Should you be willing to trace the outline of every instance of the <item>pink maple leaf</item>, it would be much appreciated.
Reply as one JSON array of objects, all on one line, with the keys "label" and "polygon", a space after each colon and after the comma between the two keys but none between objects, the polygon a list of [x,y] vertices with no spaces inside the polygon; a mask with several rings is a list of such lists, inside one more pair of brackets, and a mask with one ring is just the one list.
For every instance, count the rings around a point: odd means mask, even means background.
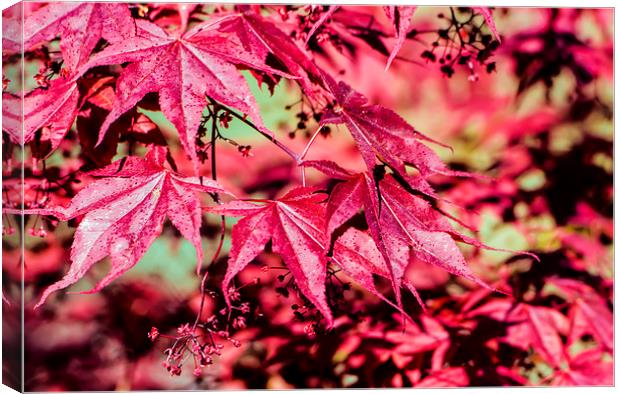
[{"label": "pink maple leaf", "polygon": [[314,193],[317,189],[300,187],[294,189],[276,201],[267,201],[263,206],[241,201],[236,201],[211,208],[212,212],[233,216],[243,216],[232,229],[232,244],[228,262],[228,268],[222,284],[227,301],[230,281],[253,260],[262,251],[269,240],[273,242],[273,250],[281,256],[292,274],[301,293],[314,304],[326,319],[328,326],[333,324],[332,314],[326,299],[325,288],[327,258],[325,250],[324,221],[324,207],[321,203],[326,199],[326,194]]},{"label": "pink maple leaf", "polygon": [[25,19],[24,26],[24,48],[28,50],[37,45],[60,36],[62,40],[60,46],[65,64],[72,74],[80,66],[85,63],[98,42],[102,38],[111,43],[122,41],[134,36],[135,30],[134,20],[126,4],[78,2],[52,2],[28,15]]},{"label": "pink maple leaf", "polygon": [[384,6],[384,10],[387,16],[393,24],[396,31],[396,41],[388,59],[385,70],[388,69],[402,47],[404,43],[411,24],[411,19],[417,7],[415,6]]},{"label": "pink maple leaf", "polygon": [[62,220],[83,216],[75,233],[71,253],[71,266],[64,278],[48,287],[35,307],[41,306],[52,292],[65,288],[81,279],[95,263],[107,256],[111,256],[111,271],[92,289],[84,293],[97,292],[135,265],[162,231],[164,220],[167,216],[172,223],[195,247],[198,266],[202,263],[202,249],[199,231],[202,219],[202,208],[196,192],[226,192],[221,186],[212,180],[183,177],[165,168],[166,148],[153,147],[144,158],[130,157],[115,162],[89,175],[106,177],[88,185],[75,196],[67,207],[26,210],[26,214],[52,215]]}]

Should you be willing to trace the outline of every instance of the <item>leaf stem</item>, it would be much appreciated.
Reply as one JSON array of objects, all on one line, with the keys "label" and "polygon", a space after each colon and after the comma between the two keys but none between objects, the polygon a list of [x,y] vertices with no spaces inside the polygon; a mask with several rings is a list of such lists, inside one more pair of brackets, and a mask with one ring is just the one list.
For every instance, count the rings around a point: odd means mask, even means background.
[{"label": "leaf stem", "polygon": [[319,133],[323,126],[319,126],[319,127],[315,132],[307,144],[300,156],[299,159],[302,163],[298,165],[302,166],[301,167],[302,184],[305,188],[306,185],[305,172],[305,166],[303,165],[303,161],[309,150],[311,146],[314,142]]},{"label": "leaf stem", "polygon": [[319,133],[322,128],[322,126],[320,126],[315,132],[311,138],[303,151],[300,156],[300,160],[303,160],[307,154],[311,146],[314,142]]}]

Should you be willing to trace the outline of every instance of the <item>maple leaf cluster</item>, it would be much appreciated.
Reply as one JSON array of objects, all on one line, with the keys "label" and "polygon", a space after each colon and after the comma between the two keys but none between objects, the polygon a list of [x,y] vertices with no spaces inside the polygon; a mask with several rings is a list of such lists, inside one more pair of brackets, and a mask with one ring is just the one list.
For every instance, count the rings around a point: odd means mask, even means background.
[{"label": "maple leaf cluster", "polygon": [[[245,216],[234,228],[228,272],[223,284],[225,295],[232,278],[260,253],[271,238],[274,250],[283,256],[302,294],[318,308],[331,326],[333,318],[325,297],[326,266],[329,259],[373,290],[372,274],[384,275],[391,280],[399,307],[401,281],[409,261],[409,249],[420,260],[437,265],[450,272],[475,280],[452,237],[480,244],[459,234],[429,203],[413,195],[416,190],[437,198],[426,178],[434,174],[455,175],[423,141],[431,141],[388,108],[369,104],[361,94],[322,71],[294,40],[254,7],[241,7],[203,16],[203,21],[188,26],[186,11],[177,10],[182,23],[174,29],[145,18],[134,18],[128,5],[95,3],[71,4],[51,3],[33,11],[24,21],[24,48],[29,51],[43,51],[41,45],[59,36],[61,56],[47,60],[34,78],[39,86],[24,97],[24,143],[48,144],[44,158],[59,147],[86,99],[109,112],[98,129],[95,147],[101,144],[121,117],[131,111],[150,93],[157,93],[160,111],[175,127],[183,150],[192,163],[194,175],[200,175],[201,165],[196,142],[206,106],[240,112],[256,131],[275,141],[275,134],[264,126],[255,100],[238,68],[246,68],[273,80],[285,77],[298,85],[309,100],[324,106],[318,127],[345,123],[358,146],[368,171],[355,176],[333,162],[320,164],[331,168],[327,174],[342,181],[326,204],[328,196],[305,189],[295,189],[276,201],[267,201],[263,207],[236,200],[209,210],[214,213]],[[109,254],[113,262],[109,273],[90,291],[98,291],[137,263],[161,231],[166,216],[196,248],[199,272],[203,257],[199,233],[202,214],[196,191],[231,194],[213,180],[183,177],[164,168],[167,151],[164,147],[153,145],[143,160],[132,155],[88,174],[100,178],[75,195],[68,206],[37,208],[25,211],[30,214],[51,215],[64,221],[82,216],[72,247],[71,268],[64,279],[47,288],[37,306],[41,305],[51,292],[67,287],[82,278],[91,266]],[[389,66],[403,43],[415,7],[386,7],[386,14],[397,26],[397,42],[388,61]],[[372,240],[353,230],[331,247],[332,234],[362,208],[365,213]],[[96,70],[108,65],[123,65],[112,91],[100,88],[110,80],[104,76],[95,80]],[[389,168],[403,183],[402,187],[389,173],[382,182],[376,172]],[[19,131],[12,122],[7,131],[14,142],[20,142]],[[407,164],[419,170],[420,176],[413,179],[406,171]],[[304,162],[302,155],[291,154],[301,167],[315,164]],[[89,86],[85,95],[79,90],[87,77]],[[9,105],[18,98],[6,93]]]},{"label": "maple leaf cluster", "polygon": [[[417,7],[287,6],[52,2],[24,4],[24,15],[4,13],[3,50],[4,65],[24,65],[25,74],[3,73],[3,154],[22,149],[27,152],[22,183],[17,180],[17,163],[4,159],[3,234],[13,238],[21,216],[30,236],[55,245],[71,226],[70,266],[64,275],[46,279],[44,288],[26,303],[39,313],[57,308],[50,295],[96,277],[96,285],[79,293],[114,293],[125,282],[115,280],[134,268],[163,234],[186,239],[194,249],[197,292],[189,310],[160,310],[142,340],[168,343],[164,365],[170,375],[182,376],[184,364],[193,362],[193,375],[200,380],[216,357],[226,366],[224,343],[234,345],[230,354],[246,351],[239,340],[247,326],[261,327],[262,310],[275,310],[269,317],[278,334],[257,328],[258,335],[285,366],[295,349],[315,342],[335,358],[346,347],[341,365],[362,387],[527,384],[522,372],[538,362],[554,370],[541,378],[545,384],[597,384],[596,379],[607,382],[613,342],[608,304],[608,281],[575,280],[592,266],[587,260],[567,253],[571,275],[560,278],[545,271],[544,284],[531,279],[512,284],[512,276],[494,265],[492,275],[482,275],[464,256],[502,252],[518,264],[535,267],[548,257],[544,248],[522,247],[537,253],[492,247],[478,239],[478,209],[488,209],[510,221],[507,211],[525,203],[534,212],[552,210],[553,189],[542,199],[519,188],[513,181],[527,170],[516,162],[525,157],[552,177],[553,167],[535,159],[552,153],[523,150],[520,124],[508,125],[506,155],[495,163],[493,179],[442,160],[438,151],[459,152],[425,134],[387,105],[374,104],[383,76],[376,76],[368,88],[352,84],[341,66],[354,69],[359,53],[371,48],[386,78],[400,67],[437,65],[441,80],[457,78],[461,72],[468,83],[477,84],[496,71],[493,54],[502,45],[512,57],[520,95],[540,81],[550,90],[562,67],[545,68],[550,59],[528,56],[529,41],[548,46],[555,35],[573,56],[563,65],[577,76],[578,102],[592,112],[597,104],[585,86],[606,71],[603,64],[585,61],[586,45],[565,35],[558,25],[501,37],[489,7],[449,7],[437,15],[438,29],[416,26]],[[273,127],[258,104],[281,88],[295,92],[301,99],[284,110],[299,107],[295,128]],[[590,215],[606,222],[587,208],[609,196],[603,192],[566,215],[561,240],[568,248],[586,254],[596,247],[569,231]],[[352,141],[346,157],[331,149],[316,153],[322,140],[345,133]],[[568,123],[569,114],[536,115],[543,137],[550,125]],[[32,277],[62,271],[59,263],[24,271]],[[443,294],[450,275],[468,290],[461,294]],[[425,63],[407,57],[429,32],[433,36],[419,56]],[[387,370],[382,377],[364,376],[364,368]],[[479,104],[460,119],[492,110]],[[48,257],[58,263],[64,247],[56,245]],[[99,262],[109,260],[105,275],[93,274]],[[148,299],[151,290],[138,287],[136,298]],[[596,344],[579,353],[572,349],[590,341]],[[464,348],[485,353],[473,359]],[[486,327],[502,327],[498,332],[483,332]],[[40,259],[34,251],[23,262]],[[174,317],[177,329],[165,332]],[[281,348],[281,337],[294,338]],[[303,365],[311,377],[315,366]],[[486,366],[500,363],[489,375]],[[533,348],[536,356],[523,356]]]}]

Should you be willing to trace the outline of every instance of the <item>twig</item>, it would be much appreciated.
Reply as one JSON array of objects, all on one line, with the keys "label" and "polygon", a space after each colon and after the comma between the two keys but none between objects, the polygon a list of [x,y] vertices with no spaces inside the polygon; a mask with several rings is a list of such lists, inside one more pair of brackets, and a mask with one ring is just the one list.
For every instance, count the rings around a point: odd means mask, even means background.
[{"label": "twig", "polygon": [[288,155],[294,160],[297,165],[301,165],[301,161],[299,155],[298,155],[285,145],[283,144],[273,136],[261,130],[250,121],[244,117],[238,114],[228,107],[220,103],[216,102],[212,99],[208,98],[212,104],[228,111],[231,115],[240,120],[268,139]]},{"label": "twig", "polygon": [[[219,133],[217,126],[217,111],[212,111],[210,108],[212,122],[211,137],[211,177],[215,182],[217,179],[216,156],[216,140]],[[207,268],[201,281],[200,288],[201,298],[199,310],[197,314],[196,319],[193,325],[193,330],[195,330],[201,318],[206,296],[205,289],[206,280],[208,277],[208,268]],[[218,247],[211,260],[212,265],[218,258],[222,248],[225,235],[226,223],[224,215],[221,215],[220,230],[220,237]],[[218,193],[213,193],[213,198],[216,203],[221,205],[221,201]]]}]

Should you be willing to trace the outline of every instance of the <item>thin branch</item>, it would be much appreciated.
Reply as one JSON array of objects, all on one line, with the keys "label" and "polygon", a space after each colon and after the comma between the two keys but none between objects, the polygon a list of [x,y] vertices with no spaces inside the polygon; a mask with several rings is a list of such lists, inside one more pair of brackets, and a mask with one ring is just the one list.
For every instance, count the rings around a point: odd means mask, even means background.
[{"label": "thin branch", "polygon": [[[217,180],[216,153],[216,140],[219,134],[219,131],[217,127],[217,110],[213,111],[209,108],[211,115],[212,126],[211,131],[211,178],[215,181]],[[201,300],[199,310],[197,314],[196,319],[193,325],[193,329],[195,330],[201,318],[206,296],[205,289],[206,280],[208,277],[208,268],[207,268],[201,281],[200,288]],[[225,236],[226,225],[225,216],[221,214],[220,231],[220,236],[218,246],[211,260],[212,265],[217,259],[222,249]],[[213,193],[213,199],[218,204],[222,204],[218,193]]]},{"label": "thin branch", "polygon": [[300,156],[300,160],[302,161],[301,168],[302,184],[305,188],[306,184],[305,171],[305,166],[303,165],[303,161],[309,150],[311,146],[320,132],[323,126],[319,126],[318,128],[313,135],[304,149]]},{"label": "thin branch", "polygon": [[314,142],[316,138],[320,132],[323,126],[320,126],[315,132],[311,138],[303,151],[300,156],[300,160],[304,161],[303,160],[307,154],[311,146]]},{"label": "thin branch", "polygon": [[208,96],[209,101],[215,106],[217,106],[228,111],[231,115],[240,120],[268,139],[288,155],[294,160],[297,165],[300,165],[301,161],[299,155],[298,155],[285,145],[283,144],[273,136],[261,130],[255,125],[250,121],[244,117],[238,114],[228,107],[222,104],[215,101]]}]

